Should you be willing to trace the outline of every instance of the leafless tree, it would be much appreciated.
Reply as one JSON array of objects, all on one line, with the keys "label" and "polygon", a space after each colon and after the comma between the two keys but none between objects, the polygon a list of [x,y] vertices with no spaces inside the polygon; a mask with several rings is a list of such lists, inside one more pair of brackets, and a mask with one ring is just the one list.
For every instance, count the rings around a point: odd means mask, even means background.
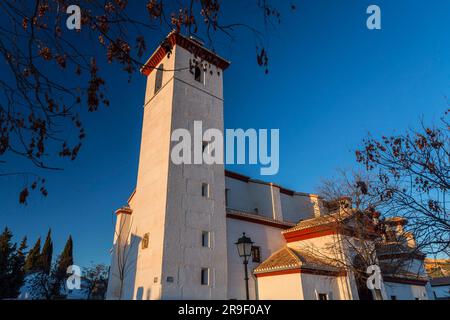
[{"label": "leafless tree", "polygon": [[[385,219],[377,209],[383,205],[383,200],[379,198],[378,193],[372,189],[372,177],[366,173],[341,171],[338,178],[323,181],[318,193],[323,197],[325,208],[329,214],[320,218],[324,220],[336,230],[333,240],[319,248],[311,246],[302,248],[320,259],[349,272],[354,276],[361,295],[373,295],[367,290],[366,283],[368,276],[367,270],[369,266],[379,266],[387,277],[399,277],[408,276],[421,277],[420,271],[411,271],[414,258],[423,259],[423,255],[415,244],[413,235],[402,228],[393,228],[392,224],[397,224],[396,220]],[[376,290],[376,299],[382,298],[380,292]]]},{"label": "leafless tree", "polygon": [[[47,196],[44,177],[47,170],[62,170],[65,163],[57,158],[76,160],[87,134],[82,123],[83,113],[97,111],[100,107],[109,105],[106,79],[101,74],[100,66],[116,63],[130,77],[144,65],[143,57],[147,50],[146,43],[150,37],[161,39],[171,29],[205,40],[207,45],[214,49],[217,36],[222,34],[233,42],[237,35],[236,30],[246,30],[241,41],[253,41],[257,48],[257,62],[268,72],[268,55],[266,45],[267,30],[281,21],[281,12],[268,0],[254,0],[253,6],[261,12],[261,23],[256,23],[245,4],[237,2],[230,6],[244,21],[228,21],[224,16],[224,3],[218,0],[196,0],[174,1],[153,0],[139,1],[117,0],[104,1],[92,0],[1,0],[0,5],[0,58],[3,62],[0,84],[0,176],[23,175],[27,182],[19,197],[20,203],[26,203],[31,192],[35,190]],[[81,30],[75,31],[66,29],[68,5],[78,5],[81,9]],[[26,159],[36,166],[34,170],[15,170],[10,163],[16,162],[17,157]],[[163,42],[170,52],[170,43]],[[295,9],[295,4],[289,3],[290,8]]]},{"label": "leafless tree", "polygon": [[427,126],[422,121],[420,129],[414,130],[409,130],[405,133],[379,139],[370,137],[365,140],[361,149],[356,152],[357,160],[365,166],[367,170],[377,177],[374,188],[382,201],[382,210],[389,215],[397,215],[408,219],[411,230],[416,236],[420,247],[430,254],[448,253],[450,246],[450,214],[448,206],[448,194],[450,186],[450,143],[449,134],[450,128],[447,111],[438,123],[432,126]]},{"label": "leafless tree", "polygon": [[93,265],[87,268],[83,272],[83,279],[85,283],[85,289],[87,293],[87,300],[95,299],[104,300],[106,293],[107,286],[108,280],[108,267],[103,264],[96,264],[98,265]]}]

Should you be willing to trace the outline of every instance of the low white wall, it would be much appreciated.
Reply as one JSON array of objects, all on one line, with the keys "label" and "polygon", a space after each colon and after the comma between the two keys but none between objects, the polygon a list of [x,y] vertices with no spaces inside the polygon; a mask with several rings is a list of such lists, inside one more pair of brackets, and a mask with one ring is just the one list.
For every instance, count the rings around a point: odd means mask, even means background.
[{"label": "low white wall", "polygon": [[318,294],[326,294],[329,300],[341,300],[346,298],[342,291],[347,289],[341,286],[344,283],[345,277],[335,277],[302,273],[294,273],[292,274],[279,275],[258,277],[258,282],[259,298],[262,300],[318,300]]},{"label": "low white wall", "polygon": [[392,299],[392,296],[396,296],[396,300],[414,300],[418,299],[421,300],[428,300],[428,296],[427,291],[425,286],[421,286],[405,284],[393,283],[388,282],[384,282],[385,287],[388,299]]},{"label": "low white wall", "polygon": [[272,276],[262,277],[258,277],[259,300],[303,300],[302,285],[299,272],[295,274],[291,274]]},{"label": "low white wall", "polygon": [[442,286],[432,287],[432,291],[435,299],[450,299],[450,285],[446,286]]},{"label": "low white wall", "polygon": [[301,280],[303,292],[303,300],[317,300],[319,294],[327,294],[329,300],[341,300],[342,298],[341,288],[343,281],[339,281],[345,278],[343,277],[334,277],[319,275],[314,275],[302,273],[301,276]]}]

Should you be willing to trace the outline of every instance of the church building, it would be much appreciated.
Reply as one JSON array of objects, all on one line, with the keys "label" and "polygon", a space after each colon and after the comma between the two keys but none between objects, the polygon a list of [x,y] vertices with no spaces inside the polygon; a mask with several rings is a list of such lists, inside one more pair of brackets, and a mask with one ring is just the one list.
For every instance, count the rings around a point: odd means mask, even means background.
[{"label": "church building", "polygon": [[[171,135],[174,130],[182,128],[194,134],[194,121],[202,121],[204,130],[212,128],[224,130],[224,100],[223,89],[224,73],[230,63],[205,47],[197,40],[172,31],[151,56],[141,72],[147,77],[140,154],[136,188],[125,206],[117,210],[117,217],[107,299],[166,300],[196,299],[205,300],[251,299],[330,300],[385,299],[428,299],[428,282],[423,263],[425,257],[415,250],[413,237],[399,239],[406,221],[398,218],[385,221],[393,238],[385,239],[385,245],[372,243],[377,249],[377,258],[383,272],[380,288],[368,289],[365,282],[357,280],[353,271],[336,261],[358,256],[342,243],[346,241],[356,243],[373,241],[370,237],[361,240],[351,227],[338,227],[343,220],[351,226],[355,212],[351,209],[340,218],[343,210],[332,206],[317,195],[297,192],[272,183],[258,180],[234,172],[226,171],[223,164],[173,164],[170,154],[172,146]],[[248,291],[246,285],[243,259],[239,254],[236,244],[244,235],[252,241],[248,262]],[[407,256],[408,266],[402,265],[402,272],[392,272],[388,265]],[[334,243],[331,258],[321,252]]]}]

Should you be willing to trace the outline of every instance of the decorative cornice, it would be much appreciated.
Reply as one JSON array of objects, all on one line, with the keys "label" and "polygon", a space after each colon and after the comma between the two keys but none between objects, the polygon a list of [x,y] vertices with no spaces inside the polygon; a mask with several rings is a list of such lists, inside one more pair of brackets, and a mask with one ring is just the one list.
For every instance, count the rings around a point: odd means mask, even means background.
[{"label": "decorative cornice", "polygon": [[141,73],[147,76],[154,70],[167,55],[174,46],[177,45],[187,50],[193,54],[197,57],[210,63],[216,66],[222,70],[229,68],[230,63],[213,52],[209,50],[204,47],[198,42],[192,39],[186,37],[175,31],[172,31],[166,38],[163,43],[167,45],[160,45],[157,49],[141,69]]},{"label": "decorative cornice", "polygon": [[132,210],[129,206],[125,206],[121,208],[117,210],[116,210],[115,214],[117,215],[124,214],[128,215],[132,215]]},{"label": "decorative cornice", "polygon": [[237,173],[227,170],[225,170],[225,177],[228,177],[237,180],[247,183],[250,181],[250,177]]}]

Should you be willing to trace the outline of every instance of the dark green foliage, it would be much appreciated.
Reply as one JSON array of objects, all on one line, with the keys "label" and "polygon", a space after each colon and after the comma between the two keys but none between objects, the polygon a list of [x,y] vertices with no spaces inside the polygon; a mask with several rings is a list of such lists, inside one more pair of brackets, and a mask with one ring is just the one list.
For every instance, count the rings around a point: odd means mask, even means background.
[{"label": "dark green foliage", "polygon": [[68,267],[72,265],[73,265],[73,243],[72,238],[70,235],[63,250],[61,254],[58,259],[57,267],[57,271],[64,274],[65,276]]},{"label": "dark green foliage", "polygon": [[15,255],[12,260],[12,274],[13,276],[10,285],[11,292],[13,297],[17,297],[20,292],[20,288],[23,286],[26,274],[24,269],[25,261],[25,255],[26,257],[25,251],[27,248],[27,239],[28,238],[24,237],[20,244],[20,245]]},{"label": "dark green foliage", "polygon": [[52,272],[52,294],[54,298],[65,298],[61,294],[64,290],[65,281],[67,277],[67,270],[69,266],[73,265],[73,243],[72,238],[73,237],[69,236],[64,248],[57,261]]},{"label": "dark green foliage", "polygon": [[30,273],[34,272],[38,270],[40,266],[40,258],[41,240],[39,237],[38,239],[33,247],[28,253],[25,260],[24,270],[26,273]]},{"label": "dark green foliage", "polygon": [[53,247],[53,243],[51,237],[51,230],[49,230],[47,235],[46,240],[42,249],[40,260],[41,260],[41,266],[42,270],[45,274],[49,275],[51,270],[52,264]]},{"label": "dark green foliage", "polygon": [[27,237],[23,238],[19,246],[12,242],[13,236],[12,232],[6,228],[0,235],[0,300],[5,299],[16,299],[21,293],[21,289],[24,285],[25,281],[27,282],[27,292],[33,299],[62,299],[66,298],[65,282],[68,276],[67,271],[68,267],[73,265],[73,241],[70,235],[63,250],[55,262],[52,261],[53,251],[53,243],[51,237],[51,230],[49,230],[41,252],[41,242],[40,237],[28,253],[24,252],[27,248]]},{"label": "dark green foliage", "polygon": [[26,238],[23,239],[20,245],[19,249],[17,249],[17,244],[11,242],[13,235],[9,229],[5,228],[4,232],[0,236],[0,299],[11,299],[15,298],[19,295],[20,289],[24,282],[25,273],[23,269],[25,261],[25,254],[24,252],[27,247]]}]

